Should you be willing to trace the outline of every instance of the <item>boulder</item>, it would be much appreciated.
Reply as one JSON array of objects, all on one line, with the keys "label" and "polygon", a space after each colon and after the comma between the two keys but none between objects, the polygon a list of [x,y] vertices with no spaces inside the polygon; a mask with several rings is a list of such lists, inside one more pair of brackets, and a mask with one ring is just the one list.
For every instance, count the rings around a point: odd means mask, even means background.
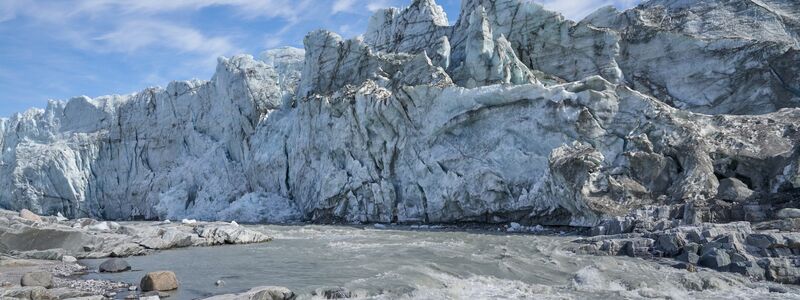
[{"label": "boulder", "polygon": [[776,214],[777,218],[783,219],[800,218],[800,209],[794,208],[786,208],[779,210]]},{"label": "boulder", "polygon": [[736,178],[726,178],[719,181],[719,185],[718,189],[717,198],[728,201],[737,202],[741,202],[745,201],[752,196],[754,192],[744,183],[740,180]]},{"label": "boulder", "polygon": [[346,299],[352,297],[352,294],[348,289],[339,287],[332,288],[322,288],[318,289],[311,294],[314,296],[318,296],[324,299]]},{"label": "boulder", "polygon": [[22,209],[19,213],[19,217],[20,217],[27,220],[37,222],[42,222],[43,220],[40,216],[27,209]]},{"label": "boulder", "polygon": [[800,261],[795,259],[779,258],[767,258],[759,261],[759,265],[763,266],[767,269],[765,275],[768,280],[786,284],[800,284]]},{"label": "boulder", "polygon": [[20,287],[0,288],[0,299],[52,299],[53,295],[44,287],[38,286],[30,286],[26,287]]},{"label": "boulder", "polygon": [[727,252],[721,249],[714,249],[706,252],[701,256],[699,262],[698,260],[699,265],[717,270],[725,270],[731,263],[730,257]]},{"label": "boulder", "polygon": [[243,293],[237,294],[233,294],[221,295],[208,298],[205,300],[292,300],[296,299],[296,295],[290,290],[284,287],[267,286],[265,287],[257,287]]},{"label": "boulder", "polygon": [[23,275],[19,284],[24,287],[27,286],[50,288],[53,286],[53,275],[48,272],[31,272]]},{"label": "boulder", "polygon": [[658,250],[662,251],[665,255],[669,256],[673,256],[681,252],[681,248],[686,244],[686,240],[679,235],[675,234],[663,234],[658,236],[656,240],[655,247]]},{"label": "boulder", "polygon": [[283,287],[270,287],[258,291],[255,293],[253,295],[250,299],[255,300],[293,300],[297,297],[292,291],[287,288]]},{"label": "boulder", "polygon": [[177,278],[174,272],[168,271],[159,271],[147,273],[141,280],[140,285],[140,289],[145,292],[154,291],[168,291],[177,289],[179,285]]},{"label": "boulder", "polygon": [[111,256],[116,257],[123,257],[143,255],[146,254],[146,249],[138,244],[134,243],[125,243],[114,247],[111,251]]},{"label": "boulder", "polygon": [[98,269],[99,272],[106,272],[111,273],[122,272],[127,271],[132,269],[128,262],[123,259],[119,258],[111,258],[101,263]]},{"label": "boulder", "polygon": [[689,246],[684,247],[680,255],[678,255],[676,259],[680,261],[696,265],[700,261],[700,257],[697,253],[699,246],[700,245],[694,244],[691,245],[695,245],[691,247]]}]

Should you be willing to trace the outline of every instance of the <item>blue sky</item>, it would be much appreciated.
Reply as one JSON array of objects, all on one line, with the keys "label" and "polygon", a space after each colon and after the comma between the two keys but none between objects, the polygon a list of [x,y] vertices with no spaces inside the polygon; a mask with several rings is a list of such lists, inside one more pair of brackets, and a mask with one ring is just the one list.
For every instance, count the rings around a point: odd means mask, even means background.
[{"label": "blue sky", "polygon": [[[401,7],[409,4],[412,0],[0,0],[0,117],[6,117],[31,107],[44,107],[48,99],[64,100],[81,95],[93,97],[110,94],[127,94],[152,86],[165,86],[170,80],[209,79],[213,75],[217,57],[245,53],[256,55],[264,50],[280,46],[302,47],[302,40],[307,32],[322,28],[337,32],[348,38],[363,33],[369,17],[375,9],[392,6]],[[635,5],[640,0],[535,0],[547,7],[561,12],[571,19],[579,19],[597,8],[608,5],[626,8]],[[445,9],[450,20],[458,18],[460,0],[437,0]]]}]

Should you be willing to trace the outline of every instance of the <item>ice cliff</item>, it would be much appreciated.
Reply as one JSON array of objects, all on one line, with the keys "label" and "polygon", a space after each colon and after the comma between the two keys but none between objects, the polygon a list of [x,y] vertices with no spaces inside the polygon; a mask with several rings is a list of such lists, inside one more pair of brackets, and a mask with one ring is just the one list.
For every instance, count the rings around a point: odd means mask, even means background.
[{"label": "ice cliff", "polygon": [[258,59],[248,56],[221,58],[211,81],[173,82],[164,89],[152,88],[132,95],[52,101],[45,110],[31,110],[0,121],[0,206],[10,209],[28,208],[41,213],[120,219],[193,218],[264,222],[299,220],[322,222],[524,222],[585,226],[650,205],[684,205],[678,219],[708,220],[710,204],[719,200],[739,202],[800,189],[800,75],[800,3],[790,0],[652,0],[624,12],[604,7],[577,24],[526,0],[464,0],[457,24],[450,25],[442,9],[432,0],[414,0],[408,8],[379,10],[370,20],[366,34],[349,41],[330,31],[314,31],[305,38],[305,50],[286,48],[268,51]]}]

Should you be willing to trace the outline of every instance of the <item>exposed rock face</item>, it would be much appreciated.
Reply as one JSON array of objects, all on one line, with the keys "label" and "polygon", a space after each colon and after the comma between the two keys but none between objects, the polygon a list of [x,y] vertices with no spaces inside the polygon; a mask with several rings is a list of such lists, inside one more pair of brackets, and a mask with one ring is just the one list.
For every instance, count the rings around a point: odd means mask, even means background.
[{"label": "exposed rock face", "polygon": [[[624,13],[603,9],[577,24],[526,0],[465,0],[457,24],[449,25],[442,9],[432,0],[415,0],[408,8],[377,11],[364,37],[348,40],[328,31],[314,31],[305,38],[305,50],[285,48],[264,53],[261,62],[245,55],[222,60],[212,81],[175,82],[164,89],[152,89],[133,95],[54,102],[45,110],[32,110],[0,122],[0,205],[48,214],[63,212],[69,217],[93,216],[109,219],[195,219],[260,222],[312,221],[321,222],[516,222],[595,227],[597,234],[629,232],[638,228],[661,229],[706,221],[764,221],[776,213],[760,201],[800,189],[800,111],[798,103],[798,5],[792,1],[654,0]],[[231,240],[259,241],[232,226],[147,234],[134,243],[114,245],[116,256],[197,243],[195,236],[220,244]],[[794,226],[789,220],[764,226],[787,228]],[[646,209],[652,205],[668,207],[656,212]],[[741,114],[711,116],[695,112]],[[637,252],[645,245],[632,245],[628,251]]]}]

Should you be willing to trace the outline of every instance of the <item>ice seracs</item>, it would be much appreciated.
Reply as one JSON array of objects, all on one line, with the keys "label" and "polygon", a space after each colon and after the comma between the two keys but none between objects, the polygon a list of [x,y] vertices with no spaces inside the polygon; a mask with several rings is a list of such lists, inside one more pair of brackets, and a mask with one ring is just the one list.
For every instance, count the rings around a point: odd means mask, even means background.
[{"label": "ice seracs", "polygon": [[[449,24],[443,10],[433,0],[415,0],[406,8],[375,11],[365,35],[348,40],[331,31],[315,30],[304,38],[304,49],[284,48],[264,52],[258,60],[247,55],[219,59],[216,75],[209,81],[174,82],[165,88],[151,88],[136,94],[51,102],[45,110],[31,110],[0,121],[0,203],[5,207],[73,217],[90,216],[106,219],[234,220],[247,223],[316,222],[443,223],[474,222],[588,226],[629,230],[637,211],[657,205],[677,209],[671,220],[684,223],[737,219],[737,209],[752,209],[754,202],[781,197],[800,187],[798,84],[798,8],[794,1],[651,1],[624,12],[604,8],[577,23],[526,0],[464,0],[456,24]],[[216,240],[236,231],[226,230],[210,232]],[[120,245],[120,252],[136,251]]]}]

